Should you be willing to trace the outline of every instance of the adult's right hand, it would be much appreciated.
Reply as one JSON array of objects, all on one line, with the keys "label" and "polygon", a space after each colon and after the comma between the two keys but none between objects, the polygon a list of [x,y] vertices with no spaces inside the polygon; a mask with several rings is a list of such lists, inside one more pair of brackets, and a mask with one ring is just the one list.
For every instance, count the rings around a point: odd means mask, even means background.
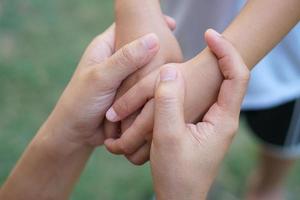
[{"label": "adult's right hand", "polygon": [[214,31],[210,30],[206,34],[207,41],[210,48],[215,54],[218,59],[220,69],[224,77],[218,97],[217,101],[212,105],[200,123],[196,124],[186,124],[184,114],[184,104],[185,88],[183,76],[179,70],[171,65],[163,68],[160,73],[160,81],[156,89],[155,96],[155,110],[153,140],[152,141],[150,159],[155,191],[159,200],[196,199],[205,199],[207,193],[217,173],[219,166],[225,155],[238,127],[240,109],[246,90],[249,78],[249,71],[239,55],[232,45],[220,35]]}]

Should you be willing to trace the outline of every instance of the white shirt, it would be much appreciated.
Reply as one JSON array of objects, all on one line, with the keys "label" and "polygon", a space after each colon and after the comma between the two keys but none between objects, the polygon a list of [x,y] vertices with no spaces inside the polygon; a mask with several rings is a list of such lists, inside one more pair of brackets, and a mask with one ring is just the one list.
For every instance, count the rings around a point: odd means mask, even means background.
[{"label": "white shirt", "polygon": [[[280,44],[269,53],[254,69],[251,74],[251,78],[249,88],[243,104],[243,109],[258,109],[267,108],[282,104],[300,97],[300,24],[298,24],[283,40]],[[183,50],[186,59],[190,59],[200,52],[206,46],[203,35],[208,28],[213,28],[220,32],[224,30],[239,12],[245,2],[244,0],[162,0],[163,9],[165,13],[175,18],[177,22],[177,29],[175,34]]]}]

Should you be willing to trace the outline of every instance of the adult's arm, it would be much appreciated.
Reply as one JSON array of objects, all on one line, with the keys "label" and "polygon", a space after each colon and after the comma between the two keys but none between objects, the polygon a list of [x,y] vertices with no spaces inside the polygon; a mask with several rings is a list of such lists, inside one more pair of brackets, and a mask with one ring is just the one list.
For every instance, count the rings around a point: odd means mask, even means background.
[{"label": "adult's arm", "polygon": [[[111,105],[117,90],[123,80],[138,69],[148,63],[159,50],[159,46],[157,38],[154,34],[149,34],[138,39],[125,46],[116,53],[112,47],[115,42],[115,27],[113,26],[103,34],[95,38],[84,54],[72,78],[51,114],[27,148],[2,187],[0,191],[0,199],[6,200],[25,199],[37,199],[42,200],[57,199],[59,200],[68,199],[72,189],[83,169],[94,148],[103,144],[104,138],[103,121],[106,110]],[[133,58],[134,63],[130,58]]]}]

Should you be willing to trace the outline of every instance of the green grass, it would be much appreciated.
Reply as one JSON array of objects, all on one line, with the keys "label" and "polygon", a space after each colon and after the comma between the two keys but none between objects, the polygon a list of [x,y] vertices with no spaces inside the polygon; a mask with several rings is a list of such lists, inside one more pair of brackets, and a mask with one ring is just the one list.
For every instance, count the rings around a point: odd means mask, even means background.
[{"label": "green grass", "polygon": [[[93,37],[105,30],[113,21],[112,13],[113,7],[111,0],[91,0],[87,1],[77,0],[69,1],[53,0],[49,1],[33,0],[1,0],[0,5],[0,143],[0,184],[3,182],[21,154],[41,124],[45,120],[72,74],[84,49]],[[121,157],[114,157],[102,149],[98,149],[90,160],[71,198],[75,200],[86,199],[128,200],[149,199],[152,193],[151,178],[148,165],[141,167],[134,167]],[[218,180],[223,189],[236,196],[240,197],[243,193],[246,178],[254,165],[256,149],[253,140],[244,133],[248,131],[243,123],[242,130],[225,161]],[[300,196],[300,175],[298,166],[292,173],[289,183],[289,190]]]}]

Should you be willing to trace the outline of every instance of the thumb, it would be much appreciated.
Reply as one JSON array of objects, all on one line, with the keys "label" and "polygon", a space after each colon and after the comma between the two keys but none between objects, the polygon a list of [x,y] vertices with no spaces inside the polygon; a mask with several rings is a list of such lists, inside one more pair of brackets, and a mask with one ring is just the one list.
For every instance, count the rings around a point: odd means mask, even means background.
[{"label": "thumb", "polygon": [[185,90],[184,81],[181,73],[176,67],[168,65],[168,66],[163,67],[160,73],[159,83],[158,83],[155,94],[155,111],[154,130],[154,134],[162,135],[168,134],[172,134],[172,135],[180,130],[185,126],[184,113],[184,100]]},{"label": "thumb", "polygon": [[205,37],[210,50],[214,53],[218,60],[220,70],[223,75],[224,79],[221,86],[217,101],[217,105],[221,108],[220,110],[226,111],[225,114],[228,115],[238,117],[240,110],[242,102],[246,92],[249,79],[250,73],[242,58],[239,53],[231,43],[224,37],[215,31],[210,29],[206,32]]},{"label": "thumb", "polygon": [[106,61],[104,65],[104,71],[107,76],[109,76],[110,80],[114,80],[120,83],[131,74],[140,68],[149,63],[154,56],[155,56],[159,49],[159,44],[158,37],[154,34],[148,34],[126,45],[119,50]]}]

